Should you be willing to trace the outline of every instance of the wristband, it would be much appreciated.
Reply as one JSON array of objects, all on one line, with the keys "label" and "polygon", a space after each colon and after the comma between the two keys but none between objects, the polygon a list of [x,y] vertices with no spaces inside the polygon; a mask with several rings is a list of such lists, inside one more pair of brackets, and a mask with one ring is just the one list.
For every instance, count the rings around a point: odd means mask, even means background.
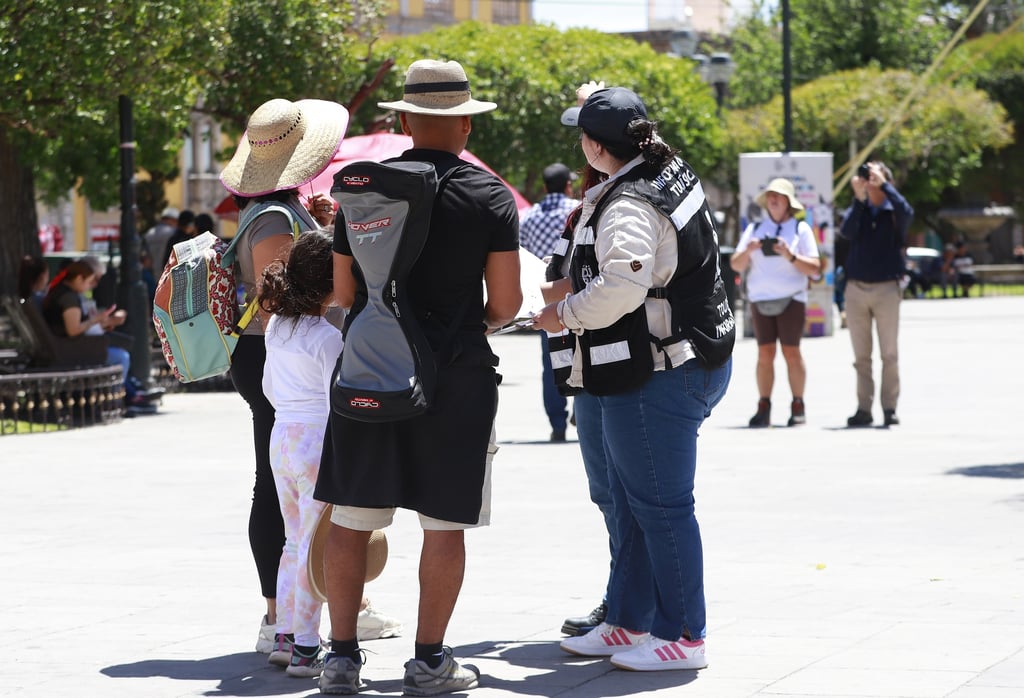
[{"label": "wristband", "polygon": [[792,254],[790,259],[790,263],[795,264],[798,260],[797,255],[793,254]]}]

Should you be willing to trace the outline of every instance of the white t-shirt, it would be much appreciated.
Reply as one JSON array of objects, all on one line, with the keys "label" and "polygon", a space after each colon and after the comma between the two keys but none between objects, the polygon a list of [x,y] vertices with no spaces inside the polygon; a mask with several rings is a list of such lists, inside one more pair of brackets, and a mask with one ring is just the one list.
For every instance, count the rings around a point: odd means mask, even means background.
[{"label": "white t-shirt", "polygon": [[342,333],[322,316],[302,316],[296,320],[274,315],[268,323],[265,338],[267,356],[264,369],[263,384],[264,394],[275,408],[277,421],[286,422],[325,425],[330,414],[329,392],[333,371],[343,346]]},{"label": "white t-shirt", "polygon": [[[791,297],[798,301],[806,303],[808,277],[783,255],[765,256],[761,249],[752,251],[746,281],[748,299],[753,302]],[[791,218],[780,225],[768,218],[758,223],[748,225],[737,244],[736,253],[741,253],[746,250],[752,240],[762,240],[766,238],[778,237],[784,240],[791,251],[801,256],[818,258],[819,254],[813,231],[807,223]]]}]

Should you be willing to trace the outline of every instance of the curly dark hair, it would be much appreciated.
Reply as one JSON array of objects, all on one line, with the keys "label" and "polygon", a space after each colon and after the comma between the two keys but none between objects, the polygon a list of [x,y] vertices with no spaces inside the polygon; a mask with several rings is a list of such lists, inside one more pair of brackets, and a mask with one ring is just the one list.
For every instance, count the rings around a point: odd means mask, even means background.
[{"label": "curly dark hair", "polygon": [[325,299],[333,291],[333,237],[325,231],[318,230],[302,233],[292,246],[287,262],[279,259],[268,265],[262,275],[258,300],[260,308],[266,312],[297,320],[301,315],[319,315]]},{"label": "curly dark hair", "polygon": [[626,130],[626,134],[632,141],[632,145],[627,146],[620,143],[605,143],[597,138],[613,157],[624,162],[631,160],[638,154],[642,154],[645,161],[655,167],[663,167],[669,163],[678,151],[663,141],[657,131],[657,122],[645,119],[639,118],[631,121]]}]

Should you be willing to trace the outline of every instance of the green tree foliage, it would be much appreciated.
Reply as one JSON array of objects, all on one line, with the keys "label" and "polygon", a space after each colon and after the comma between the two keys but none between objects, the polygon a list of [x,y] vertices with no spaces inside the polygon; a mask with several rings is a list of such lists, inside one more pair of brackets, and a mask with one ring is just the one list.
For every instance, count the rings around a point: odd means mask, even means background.
[{"label": "green tree foliage", "polygon": [[[1012,141],[1012,128],[1004,108],[978,89],[939,82],[931,85],[910,105],[900,126],[879,144],[874,153],[891,167],[902,191],[922,214],[934,209],[946,188],[959,186],[965,178],[974,174],[981,164],[984,149],[1000,149]],[[918,78],[907,71],[870,68],[835,73],[793,90],[794,151],[833,151],[837,169],[848,161],[851,145],[857,148],[866,146],[895,112]],[[731,138],[722,162],[726,179],[736,182],[739,153],[782,150],[782,119],[781,96],[764,105],[728,113],[727,125]],[[849,199],[849,191],[838,194],[837,205],[843,205]]]},{"label": "green tree foliage", "polygon": [[[831,73],[870,66],[903,69],[919,72],[928,66],[951,34],[934,0],[906,0],[900,3],[859,0],[790,0],[790,22],[792,73],[793,84],[798,85]],[[734,31],[732,53],[737,66],[736,74],[730,83],[731,105],[741,108],[765,102],[782,91],[781,11],[777,4],[769,11],[763,2],[758,2],[754,12]]]},{"label": "green tree foliage", "polygon": [[365,122],[380,115],[375,102],[399,98],[408,64],[423,57],[459,61],[467,71],[475,98],[496,102],[498,110],[475,118],[469,149],[529,196],[536,199],[542,190],[540,171],[553,161],[561,161],[574,168],[584,165],[576,130],[560,126],[559,117],[565,108],[576,104],[575,89],[582,81],[603,80],[606,84],[631,87],[644,99],[665,140],[681,150],[681,155],[701,173],[717,160],[723,134],[716,113],[716,104],[708,86],[701,82],[689,62],[663,55],[630,39],[588,30],[561,31],[549,26],[499,26],[468,22],[455,26],[388,42],[380,50],[396,57],[395,68],[358,117]]},{"label": "green tree foliage", "polygon": [[35,204],[36,192],[51,200],[77,186],[99,209],[116,203],[119,191],[118,95],[133,98],[137,166],[155,171],[172,172],[189,110],[201,88],[198,67],[212,62],[219,51],[220,21],[223,3],[218,0],[156,0],[115,2],[111,0],[25,0],[5,3],[0,13],[0,150],[0,288],[8,292],[13,286],[17,261],[22,253],[37,251]]},{"label": "green tree foliage", "polygon": [[310,98],[330,100],[348,104],[364,81],[368,79],[379,64],[372,59],[369,48],[380,30],[385,7],[384,0],[361,0],[357,3],[334,0],[232,0],[229,5],[227,24],[228,45],[219,65],[212,71],[202,109],[217,118],[230,134],[240,134],[249,115],[259,105],[272,98],[301,99]]},{"label": "green tree foliage", "polygon": [[987,205],[993,199],[1019,208],[1024,205],[1024,144],[1019,140],[1024,127],[1024,32],[1016,31],[1003,34],[987,34],[959,46],[949,57],[936,79],[942,81],[975,86],[1003,105],[1016,127],[1017,141],[1000,152],[985,152],[984,165],[974,177],[964,182],[965,186],[958,194],[959,203]]}]

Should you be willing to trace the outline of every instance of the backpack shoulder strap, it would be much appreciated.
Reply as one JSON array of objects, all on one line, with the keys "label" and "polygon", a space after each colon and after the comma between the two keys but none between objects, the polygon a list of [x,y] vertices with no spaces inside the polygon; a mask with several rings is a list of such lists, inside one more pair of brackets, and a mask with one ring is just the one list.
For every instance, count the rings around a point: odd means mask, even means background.
[{"label": "backpack shoulder strap", "polygon": [[[259,202],[247,207],[240,219],[237,232],[223,253],[221,259],[221,266],[225,269],[231,269],[237,257],[235,246],[243,234],[260,215],[269,212],[278,212],[286,216],[290,224],[293,240],[297,240],[301,232],[301,220],[291,207],[283,203],[270,201],[272,202]],[[233,328],[232,335],[237,338],[254,318],[258,310],[258,303],[252,300],[246,306],[242,315]]]},{"label": "backpack shoulder strap", "polygon": [[245,232],[260,215],[270,212],[276,212],[285,215],[289,221],[291,229],[293,240],[297,239],[301,231],[301,217],[289,206],[281,202],[270,201],[256,203],[246,208],[239,220],[238,230],[222,256],[222,265],[228,269],[236,260],[236,253],[235,246]]}]

